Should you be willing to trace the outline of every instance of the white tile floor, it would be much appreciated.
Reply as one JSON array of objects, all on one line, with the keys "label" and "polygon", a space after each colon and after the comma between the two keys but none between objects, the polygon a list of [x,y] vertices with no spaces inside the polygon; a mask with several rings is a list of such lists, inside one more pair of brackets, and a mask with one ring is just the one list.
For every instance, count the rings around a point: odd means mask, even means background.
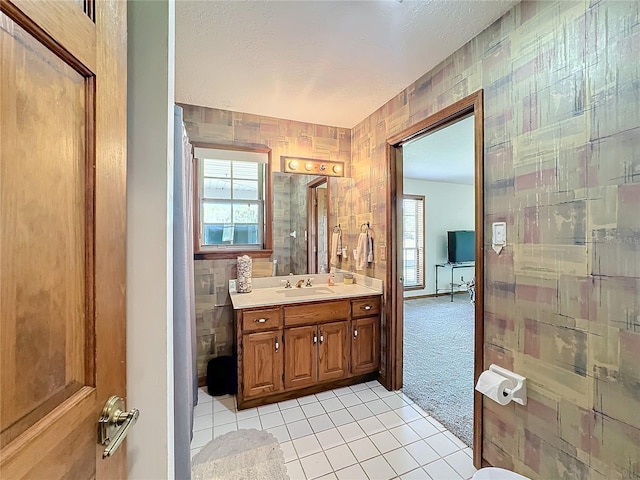
[{"label": "white tile floor", "polygon": [[265,406],[238,411],[234,396],[210,397],[203,388],[199,390],[199,402],[195,410],[194,433],[191,447],[192,457],[211,439],[230,431],[253,428],[267,430],[278,439],[284,453],[288,473],[291,480],[312,479],[357,480],[400,479],[455,480],[470,479],[474,473],[471,449],[415,404],[401,392],[388,392],[377,381],[337,389]]}]

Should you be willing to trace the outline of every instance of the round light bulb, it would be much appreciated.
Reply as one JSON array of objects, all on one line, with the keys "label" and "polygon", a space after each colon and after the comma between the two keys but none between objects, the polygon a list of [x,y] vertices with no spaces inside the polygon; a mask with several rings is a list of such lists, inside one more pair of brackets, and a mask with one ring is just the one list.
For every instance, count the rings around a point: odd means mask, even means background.
[{"label": "round light bulb", "polygon": [[340,171],[342,170],[340,165],[334,165],[332,169],[334,173],[338,174],[338,173],[342,172]]},{"label": "round light bulb", "polygon": [[296,161],[290,161],[289,164],[290,169],[292,170],[296,170],[298,166],[298,162]]},{"label": "round light bulb", "polygon": [[307,171],[311,171],[313,167],[313,164],[310,162],[306,162],[305,164],[305,168]]}]

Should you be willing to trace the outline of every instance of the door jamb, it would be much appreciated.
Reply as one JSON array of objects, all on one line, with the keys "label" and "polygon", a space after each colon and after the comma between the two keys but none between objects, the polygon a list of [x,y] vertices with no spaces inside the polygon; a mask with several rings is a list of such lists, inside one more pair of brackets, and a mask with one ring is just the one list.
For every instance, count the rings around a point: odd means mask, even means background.
[{"label": "door jamb", "polygon": [[[475,211],[475,274],[476,280],[475,293],[474,381],[474,385],[484,368],[484,260],[483,252],[484,230],[484,174],[483,163],[484,135],[483,90],[481,89],[387,139],[386,151],[389,168],[389,180],[387,188],[387,226],[386,241],[389,246],[389,262],[385,285],[385,296],[388,300],[385,305],[385,343],[384,347],[387,354],[385,369],[381,374],[380,380],[388,389],[395,390],[402,388],[403,367],[402,363],[403,341],[403,289],[400,280],[401,272],[398,257],[401,250],[397,240],[402,228],[398,219],[398,213],[401,209],[402,191],[402,145],[411,140],[426,133],[440,129],[472,113],[474,114]],[[476,468],[480,468],[482,463],[482,413],[483,399],[481,394],[474,390],[474,414],[473,463]]]}]

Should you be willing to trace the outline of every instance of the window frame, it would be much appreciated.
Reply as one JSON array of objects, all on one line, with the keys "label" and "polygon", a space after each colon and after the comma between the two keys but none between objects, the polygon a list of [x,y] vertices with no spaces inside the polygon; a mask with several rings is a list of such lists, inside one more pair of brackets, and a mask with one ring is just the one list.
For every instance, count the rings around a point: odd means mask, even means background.
[{"label": "window frame", "polygon": [[[273,228],[272,223],[273,208],[272,187],[272,152],[270,148],[263,146],[251,146],[218,144],[197,142],[192,142],[193,174],[193,225],[194,259],[198,260],[209,259],[231,259],[241,255],[248,255],[254,258],[268,258],[273,254],[272,232]],[[201,222],[201,188],[204,188],[204,184],[201,180],[201,161],[195,155],[195,148],[201,148],[236,151],[251,153],[261,153],[267,155],[267,162],[264,166],[264,209],[263,216],[264,222],[262,236],[262,248],[236,248],[232,245],[214,249],[203,247],[200,242]]]},{"label": "window frame", "polygon": [[[406,286],[406,275],[404,263],[404,253],[405,249],[404,244],[401,246],[403,253],[403,259],[402,272],[404,280],[403,285],[404,291],[421,290],[426,289],[426,276],[425,267],[426,263],[425,256],[425,248],[426,238],[425,234],[426,212],[426,200],[424,195],[403,194],[402,198],[403,200],[403,233],[404,231],[404,200],[412,200],[422,202],[422,217],[420,220],[422,224],[422,247],[417,246],[415,249],[416,251],[416,267],[417,273],[421,273],[418,277],[419,283]],[[416,226],[416,233],[419,229],[418,223]],[[416,212],[416,218],[418,221],[418,216]],[[418,268],[418,264],[421,264],[419,270]]]}]

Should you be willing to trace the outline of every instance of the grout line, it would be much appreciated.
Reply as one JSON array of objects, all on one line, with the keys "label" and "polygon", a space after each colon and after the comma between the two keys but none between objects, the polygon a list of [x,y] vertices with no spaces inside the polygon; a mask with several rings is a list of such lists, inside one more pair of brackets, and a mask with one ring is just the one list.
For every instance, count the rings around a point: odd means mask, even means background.
[{"label": "grout line", "polygon": [[[369,479],[362,464],[378,457],[382,457],[382,459],[396,475],[395,479],[400,476],[383,455],[402,449],[408,453],[410,457],[417,462],[419,466],[417,468],[403,474],[403,476],[412,471],[419,470],[424,471],[424,467],[439,460],[444,460],[445,464],[449,465],[460,477],[462,477],[453,465],[445,459],[458,452],[462,452],[469,458],[468,452],[464,450],[470,447],[467,446],[461,447],[453,440],[448,436],[451,435],[456,438],[454,434],[447,429],[441,430],[428,420],[432,418],[430,415],[424,416],[412,406],[420,407],[414,403],[407,403],[399,392],[402,391],[395,391],[388,395],[382,397],[372,390],[381,385],[378,383],[372,387],[367,384],[367,388],[362,388],[356,391],[351,390],[351,394],[355,395],[360,401],[356,404],[346,407],[339,398],[350,393],[345,391],[342,395],[338,395],[332,390],[335,396],[321,400],[316,397],[313,403],[318,403],[322,408],[324,413],[317,415],[308,416],[304,411],[302,403],[283,409],[277,403],[278,410],[262,414],[257,410],[257,417],[249,417],[252,418],[258,418],[262,427],[262,416],[274,413],[279,413],[284,420],[284,424],[269,428],[284,427],[290,438],[285,442],[291,442],[291,445],[296,456],[296,458],[287,463],[298,461],[306,477],[307,474],[302,466],[301,458],[302,459],[321,452],[328,461],[329,461],[325,451],[342,446],[346,446],[356,460],[356,463],[338,470],[333,470],[333,466],[329,463],[332,469],[332,473],[337,476],[337,472],[353,467],[357,464]],[[431,446],[425,440],[442,433],[445,439],[446,438],[454,444],[456,448],[456,450],[444,456],[440,456],[436,450],[430,447],[437,454],[437,458],[422,465],[420,460],[414,458],[407,448],[409,446],[419,442],[423,442],[429,446]],[[349,442],[347,441],[340,431],[338,426],[335,425],[329,416],[329,413],[337,412],[342,410],[352,416],[353,421],[340,425],[341,427],[346,425],[355,424],[363,431],[364,436],[356,440]],[[312,435],[320,446],[321,451],[300,457],[294,445],[294,441]],[[351,446],[351,443],[367,438],[372,445],[377,454],[361,462],[357,458]],[[401,445],[384,453],[382,453],[371,437],[386,431]],[[391,433],[391,429],[397,428],[406,425],[418,436],[418,440],[404,445]],[[344,443],[325,448],[318,438],[318,434],[332,429],[336,429],[335,430]],[[311,432],[295,439],[291,438],[291,431],[288,429],[290,424],[304,420],[305,420],[311,428]],[[425,420],[429,423],[436,429],[436,433],[424,437],[410,426],[409,423],[420,420]],[[318,417],[320,415],[327,415],[333,426],[319,432],[315,432],[309,421],[312,418]],[[370,434],[365,431],[360,425],[359,421],[366,421],[366,420],[374,417],[383,425],[384,430]],[[295,407],[300,408],[304,416],[304,417],[298,420],[287,422],[282,414],[282,412]],[[399,417],[402,423],[393,427],[389,427],[378,418],[380,415],[384,415],[391,412]],[[352,408],[362,406],[370,411],[372,415],[358,420],[355,419],[348,409]],[[371,409],[367,408],[367,404],[380,399],[390,410],[376,414]],[[396,411],[404,408],[405,407],[411,407],[420,417],[407,421]],[[324,401],[334,399],[334,398],[339,400],[343,407],[328,413],[321,402]],[[211,429],[213,437],[215,427],[221,427],[229,425],[234,422],[237,430],[238,427],[237,415],[235,423],[234,421],[218,425],[213,425],[215,414],[216,414],[214,404],[212,403],[211,413],[212,417],[212,425]],[[357,394],[357,393],[366,391],[367,389],[373,392],[378,398],[367,402],[363,401]],[[390,407],[383,399],[393,398],[394,396],[402,400],[402,405],[394,408]],[[234,396],[233,402],[234,406],[233,411],[234,415],[238,413],[236,401]],[[213,402],[223,403],[221,401],[214,397],[212,398]],[[228,407],[224,404],[226,409],[220,411],[229,411]],[[192,450],[203,447],[194,447]],[[250,420],[248,418],[243,420]]]}]

